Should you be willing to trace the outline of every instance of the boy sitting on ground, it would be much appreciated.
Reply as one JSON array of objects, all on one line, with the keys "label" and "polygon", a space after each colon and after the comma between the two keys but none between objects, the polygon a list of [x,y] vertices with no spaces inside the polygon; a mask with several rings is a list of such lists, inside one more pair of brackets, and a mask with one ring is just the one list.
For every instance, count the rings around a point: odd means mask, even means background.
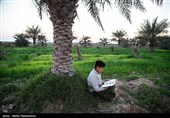
[{"label": "boy sitting on ground", "polygon": [[105,63],[103,61],[97,60],[95,64],[95,68],[91,71],[87,79],[87,82],[89,91],[100,97],[105,99],[110,100],[115,97],[114,88],[116,86],[108,87],[101,87],[104,83],[105,81],[101,79],[101,73],[103,72],[105,65]]}]

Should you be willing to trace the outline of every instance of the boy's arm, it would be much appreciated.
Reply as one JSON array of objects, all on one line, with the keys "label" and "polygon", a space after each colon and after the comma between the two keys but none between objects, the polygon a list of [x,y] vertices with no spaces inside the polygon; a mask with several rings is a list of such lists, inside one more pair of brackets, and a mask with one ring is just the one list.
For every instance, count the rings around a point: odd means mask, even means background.
[{"label": "boy's arm", "polygon": [[97,80],[96,81],[94,77],[91,82],[91,84],[95,91],[98,92],[102,91],[108,88],[109,87],[101,87],[98,85],[98,81]]}]

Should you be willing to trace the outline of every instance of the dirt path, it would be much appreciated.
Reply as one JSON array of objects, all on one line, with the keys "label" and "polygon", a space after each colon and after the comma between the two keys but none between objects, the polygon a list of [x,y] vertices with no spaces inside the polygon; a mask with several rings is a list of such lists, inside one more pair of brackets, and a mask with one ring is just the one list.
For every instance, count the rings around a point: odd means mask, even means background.
[{"label": "dirt path", "polygon": [[148,85],[148,86],[157,87],[149,80],[148,80],[141,78],[142,79],[133,80],[128,82],[124,81],[117,80],[116,83],[115,89],[116,97],[114,98],[112,102],[104,103],[100,103],[98,104],[98,108],[96,110],[97,112],[106,113],[150,113],[150,111],[148,111],[148,110],[137,105],[136,106],[137,101],[138,100],[133,97],[135,96],[130,95],[130,94],[122,88],[125,86],[134,90],[134,92],[138,92],[138,88],[140,84],[144,83]]}]

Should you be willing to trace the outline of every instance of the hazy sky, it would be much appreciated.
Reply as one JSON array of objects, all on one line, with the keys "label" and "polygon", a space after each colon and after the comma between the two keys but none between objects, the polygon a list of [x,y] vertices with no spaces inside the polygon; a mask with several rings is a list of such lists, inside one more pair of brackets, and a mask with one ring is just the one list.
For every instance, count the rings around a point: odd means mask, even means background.
[{"label": "hazy sky", "polygon": [[[101,20],[105,30],[105,32],[103,32],[96,22],[93,19],[89,13],[88,13],[86,8],[81,4],[81,0],[80,0],[78,10],[77,8],[79,19],[79,21],[76,17],[73,27],[73,34],[79,38],[79,39],[83,37],[84,36],[90,36],[93,43],[94,42],[98,42],[100,37],[101,38],[105,37],[110,38],[112,38],[112,32],[114,32],[117,30],[123,29],[127,32],[128,36],[129,37],[133,37],[140,27],[141,23],[143,23],[144,19],[148,19],[152,22],[153,19],[158,16],[158,21],[165,19],[168,19],[169,23],[170,21],[170,0],[164,0],[163,6],[159,7],[151,2],[151,0],[142,0],[147,11],[144,13],[135,9],[132,9],[131,20],[132,20],[132,24],[131,24],[126,20],[124,16],[122,16],[117,8],[113,4],[112,8],[106,7],[105,11],[100,13]],[[45,15],[44,14],[43,20],[40,20],[36,9],[34,5],[31,0],[0,0],[0,23],[1,21],[0,26],[1,30],[0,31],[1,41],[14,41],[16,40],[12,37],[16,33],[23,33],[27,27],[27,26],[38,25],[42,28],[43,33],[45,33],[48,40],[53,41],[53,29],[52,24],[48,17],[50,17]],[[170,33],[170,27],[168,30],[169,30]]]}]

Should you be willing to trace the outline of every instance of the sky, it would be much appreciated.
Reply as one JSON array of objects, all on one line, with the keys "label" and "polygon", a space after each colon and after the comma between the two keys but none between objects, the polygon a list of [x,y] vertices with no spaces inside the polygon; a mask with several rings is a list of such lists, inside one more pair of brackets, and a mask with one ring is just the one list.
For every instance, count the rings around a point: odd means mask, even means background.
[{"label": "sky", "polygon": [[[170,0],[164,0],[163,4],[161,7],[156,5],[151,2],[151,0],[142,0],[147,11],[144,13],[140,11],[133,8],[131,11],[131,18],[132,24],[130,24],[128,20],[124,17],[114,5],[113,4],[112,9],[106,6],[105,11],[101,11],[100,15],[101,21],[103,25],[105,31],[102,30],[87,11],[87,8],[82,4],[81,0],[79,2],[79,6],[77,9],[78,14],[78,18],[75,18],[72,30],[73,30],[73,35],[78,37],[77,43],[84,36],[90,36],[92,42],[99,42],[99,38],[106,38],[110,39],[114,37],[112,37],[112,32],[123,29],[127,32],[129,38],[133,38],[136,34],[138,30],[140,27],[141,23],[148,19],[151,23],[153,21],[152,20],[158,16],[158,22],[164,19],[168,19],[169,23],[170,21]],[[25,32],[26,29],[29,25],[29,27],[33,25],[37,26],[38,25],[41,27],[42,31],[50,42],[53,42],[53,28],[52,23],[49,19],[49,16],[43,15],[43,19],[41,21],[38,15],[37,9],[35,7],[32,1],[33,0],[0,0],[0,29],[1,27],[0,34],[1,37],[0,41],[14,41],[16,40],[12,37],[17,33],[21,33]],[[168,28],[169,32],[170,35],[170,28]]]}]

